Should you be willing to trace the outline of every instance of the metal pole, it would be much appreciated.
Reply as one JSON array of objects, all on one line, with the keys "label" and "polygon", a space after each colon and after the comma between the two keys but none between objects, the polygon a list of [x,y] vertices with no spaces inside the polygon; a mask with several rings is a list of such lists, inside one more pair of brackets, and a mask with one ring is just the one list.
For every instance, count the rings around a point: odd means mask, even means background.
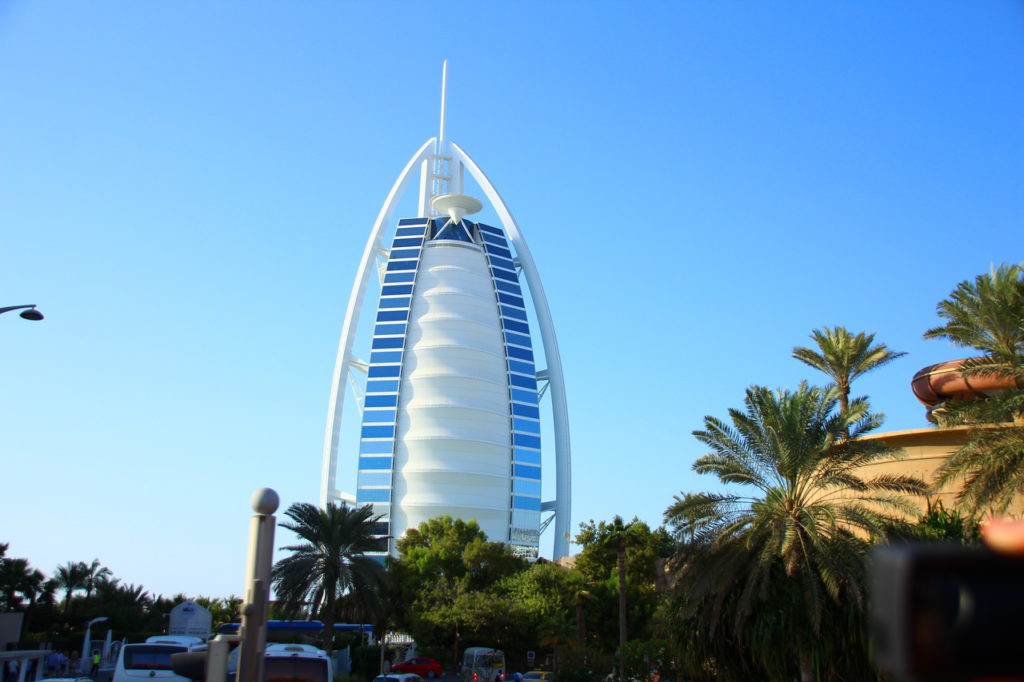
[{"label": "metal pole", "polygon": [[245,603],[242,610],[241,638],[236,682],[264,682],[264,660],[266,641],[266,628],[274,535],[276,519],[273,515],[279,505],[279,497],[275,491],[269,488],[262,488],[253,493],[251,500],[252,507],[256,514],[252,517],[245,589]]}]

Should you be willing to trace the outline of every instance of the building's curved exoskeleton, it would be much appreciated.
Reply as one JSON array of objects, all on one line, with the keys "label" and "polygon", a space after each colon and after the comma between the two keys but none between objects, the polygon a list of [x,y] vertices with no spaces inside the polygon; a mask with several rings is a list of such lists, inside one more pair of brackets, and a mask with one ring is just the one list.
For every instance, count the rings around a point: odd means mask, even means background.
[{"label": "building's curved exoskeleton", "polygon": [[[489,539],[507,542],[520,556],[537,557],[542,511],[555,514],[554,558],[567,555],[571,504],[568,416],[557,340],[541,282],[522,234],[494,186],[462,149],[444,139],[444,85],[441,135],[427,141],[405,165],[379,213],[363,253],[343,325],[332,386],[323,461],[321,505],[338,500],[353,501],[335,488],[340,429],[346,382],[354,385],[362,414],[356,504],[372,504],[383,517],[380,532],[394,539],[421,522],[442,515],[476,520]],[[540,381],[551,400],[556,470],[556,500],[541,502]],[[357,358],[353,348],[370,276],[376,270],[382,286],[368,361]],[[465,171],[474,178],[500,219],[501,227],[475,223],[464,217],[481,209],[481,202],[462,194]],[[417,170],[419,174],[419,216],[392,222],[396,205]],[[545,370],[537,369],[520,276],[524,276],[543,343]],[[364,387],[352,372],[366,372]]]}]

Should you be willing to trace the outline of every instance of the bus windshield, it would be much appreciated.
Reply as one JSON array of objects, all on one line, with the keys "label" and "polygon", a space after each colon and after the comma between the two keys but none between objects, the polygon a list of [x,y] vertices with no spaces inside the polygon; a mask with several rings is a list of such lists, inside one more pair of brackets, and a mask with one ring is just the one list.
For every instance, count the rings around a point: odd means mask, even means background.
[{"label": "bus windshield", "polygon": [[186,647],[181,647],[162,645],[158,646],[136,645],[125,646],[124,657],[124,669],[145,670],[171,670],[171,654],[188,651]]}]

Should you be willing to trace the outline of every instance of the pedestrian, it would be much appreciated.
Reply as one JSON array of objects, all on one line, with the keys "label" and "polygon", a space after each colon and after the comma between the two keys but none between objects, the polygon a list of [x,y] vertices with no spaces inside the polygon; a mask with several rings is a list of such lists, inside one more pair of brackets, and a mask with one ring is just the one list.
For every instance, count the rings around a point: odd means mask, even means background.
[{"label": "pedestrian", "polygon": [[60,655],[58,651],[55,650],[46,656],[46,674],[50,676],[58,676],[60,673]]},{"label": "pedestrian", "polygon": [[91,662],[92,663],[90,673],[90,677],[94,677],[97,673],[99,668],[100,658],[100,654],[99,650],[94,649],[92,653]]}]

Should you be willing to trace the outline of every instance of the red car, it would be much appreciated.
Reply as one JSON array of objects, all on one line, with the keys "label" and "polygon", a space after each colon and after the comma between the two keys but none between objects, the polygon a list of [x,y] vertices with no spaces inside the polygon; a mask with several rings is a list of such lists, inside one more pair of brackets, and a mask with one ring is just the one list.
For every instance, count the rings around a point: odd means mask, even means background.
[{"label": "red car", "polygon": [[404,662],[398,663],[392,666],[391,670],[394,672],[405,673],[413,673],[428,678],[433,678],[442,676],[443,672],[443,667],[437,660],[425,657],[416,657]]}]

